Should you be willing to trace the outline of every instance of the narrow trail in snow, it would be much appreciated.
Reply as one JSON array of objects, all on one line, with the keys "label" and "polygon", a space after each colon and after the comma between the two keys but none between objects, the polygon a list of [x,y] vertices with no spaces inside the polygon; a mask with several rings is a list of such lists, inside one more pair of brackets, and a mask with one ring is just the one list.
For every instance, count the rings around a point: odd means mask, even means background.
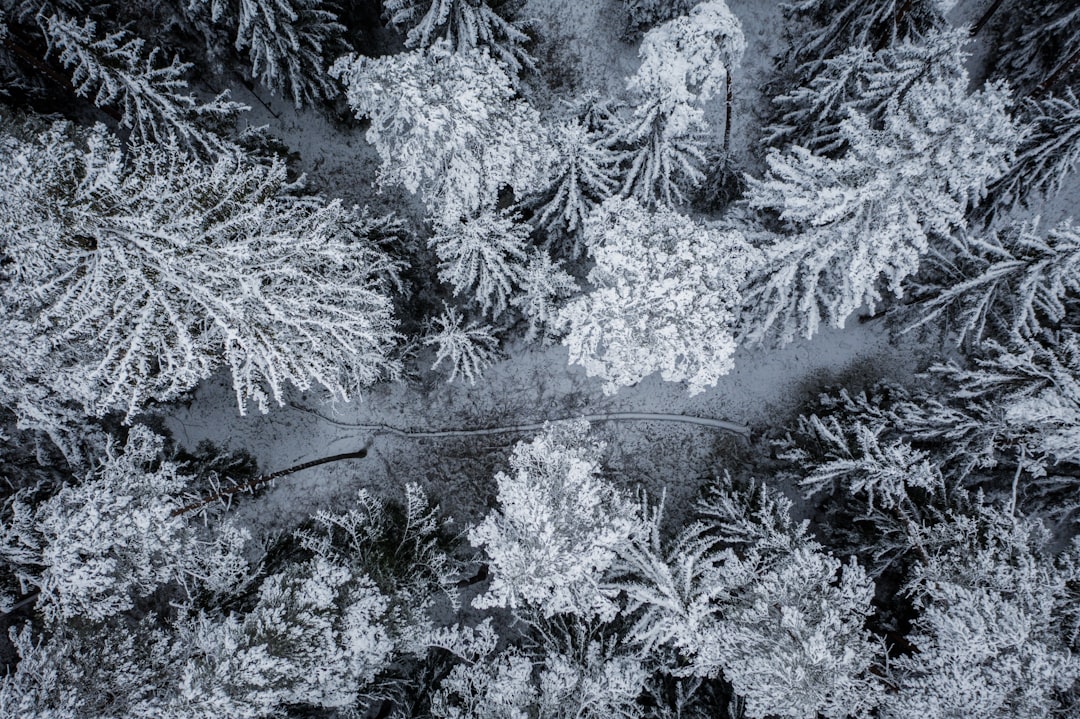
[{"label": "narrow trail in snow", "polygon": [[[409,431],[383,424],[352,424],[332,419],[316,411],[297,404],[291,404],[294,409],[316,416],[320,420],[338,427],[374,433],[383,433],[411,439],[444,438],[489,435],[542,430],[545,425],[570,422],[583,419],[589,422],[624,421],[656,421],[682,423],[712,428],[735,434],[748,441],[750,430],[746,426],[723,420],[685,415],[641,412],[621,412],[581,415],[524,424],[485,428],[429,431]],[[365,458],[371,442],[370,438],[361,450],[333,455],[306,462],[281,470],[261,475],[247,482],[199,499],[172,512],[171,516],[183,515],[243,492],[251,492],[257,487],[279,478],[322,465],[345,460]]]},{"label": "narrow trail in snow", "polygon": [[425,430],[410,431],[379,423],[371,424],[353,424],[332,419],[316,411],[293,403],[292,408],[315,416],[322,421],[342,428],[389,434],[405,438],[444,438],[491,435],[542,430],[546,424],[555,424],[583,420],[590,422],[629,421],[657,421],[689,424],[713,428],[749,438],[750,432],[749,427],[724,420],[686,415],[643,412],[618,412],[582,415],[544,420],[530,423],[477,429]]}]

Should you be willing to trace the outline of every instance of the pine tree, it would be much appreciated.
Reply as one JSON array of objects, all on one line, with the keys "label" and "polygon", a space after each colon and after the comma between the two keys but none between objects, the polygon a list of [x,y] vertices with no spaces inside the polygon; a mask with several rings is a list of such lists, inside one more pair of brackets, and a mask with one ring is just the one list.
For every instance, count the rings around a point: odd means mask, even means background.
[{"label": "pine tree", "polygon": [[891,106],[904,102],[908,94],[925,83],[955,81],[964,76],[967,53],[962,49],[970,39],[964,30],[952,29],[932,32],[916,41],[905,41],[874,53],[866,46],[855,46],[822,62],[816,72],[802,87],[774,99],[778,117],[766,130],[766,142],[779,147],[789,143],[808,148],[818,154],[834,156],[847,147],[840,129],[841,124],[853,111],[865,116],[876,129],[882,127]]},{"label": "pine tree", "polygon": [[515,24],[504,19],[484,0],[385,0],[384,13],[391,25],[407,29],[406,46],[412,48],[425,48],[445,39],[456,52],[467,52],[479,47],[484,47],[507,67],[514,78],[524,68],[534,69],[534,60],[522,46],[530,39]]},{"label": "pine tree", "polygon": [[493,332],[493,328],[475,321],[465,324],[463,319],[453,307],[446,306],[444,312],[432,322],[431,333],[424,341],[425,345],[436,347],[436,357],[431,369],[436,369],[445,361],[449,363],[451,372],[447,381],[452,383],[459,376],[474,386],[484,370],[494,362],[497,357],[499,343]]},{"label": "pine tree", "polygon": [[464,295],[479,304],[483,312],[497,317],[505,311],[515,288],[520,282],[527,254],[529,227],[507,212],[484,211],[476,217],[463,221],[440,225],[429,241],[440,261],[439,278],[453,287],[454,296]]},{"label": "pine tree", "polygon": [[221,618],[203,614],[194,615],[181,630],[182,642],[191,654],[182,667],[176,701],[180,706],[202,708],[204,712],[220,711],[229,716],[264,716],[296,704],[327,708],[353,706],[378,671],[386,665],[395,646],[383,623],[390,605],[369,577],[354,574],[346,567],[319,556],[263,579],[255,606],[241,617],[234,613]]},{"label": "pine tree", "polygon": [[380,183],[399,184],[419,195],[436,221],[451,226],[497,205],[500,191],[508,186],[520,197],[547,183],[552,151],[536,111],[520,99],[515,99],[512,83],[502,66],[483,50],[453,53],[444,42],[430,48],[376,59],[348,56],[337,60],[330,74],[346,83],[348,102],[358,117],[372,120],[366,135],[381,157]]},{"label": "pine tree", "polygon": [[[5,325],[32,327],[28,342],[43,334],[54,351],[44,366],[6,367],[5,374],[48,387],[94,416],[121,409],[132,417],[150,402],[173,400],[222,365],[230,368],[241,412],[252,399],[265,412],[271,400],[281,403],[287,383],[304,388],[317,384],[341,398],[395,370],[387,354],[395,338],[387,283],[397,268],[366,238],[381,222],[339,205],[289,195],[283,165],[247,166],[230,156],[211,164],[196,163],[175,148],[147,148],[131,163],[124,162],[118,143],[99,126],[83,135],[60,123],[31,141],[7,140],[0,163],[8,193],[0,217],[4,229]],[[34,414],[33,397],[15,385],[10,403],[26,418]]]},{"label": "pine tree", "polygon": [[641,32],[659,23],[668,21],[691,10],[695,4],[689,0],[623,0],[629,20],[629,26],[628,30],[632,33]]},{"label": "pine tree", "polygon": [[616,130],[615,139],[627,152],[628,164],[622,190],[623,196],[633,196],[648,207],[659,203],[670,205],[684,202],[686,190],[700,183],[704,176],[700,167],[705,158],[705,135],[709,128],[701,104],[725,86],[730,90],[730,72],[738,65],[746,45],[739,22],[722,0],[711,0],[698,5],[688,14],[653,28],[643,38],[639,51],[642,63],[637,73],[628,80],[628,90],[634,99],[633,113]]},{"label": "pine tree", "polygon": [[930,248],[931,236],[944,237],[964,226],[966,209],[982,197],[988,184],[1004,173],[1018,138],[1016,128],[1005,111],[1007,96],[999,85],[968,95],[966,74],[952,80],[917,84],[886,113],[884,128],[875,131],[866,117],[853,113],[840,127],[849,150],[838,159],[827,159],[797,146],[782,154],[773,149],[767,159],[771,172],[765,180],[750,180],[749,205],[777,213],[787,231],[766,249],[766,270],[757,276],[746,294],[754,311],[748,315],[745,337],[756,342],[775,332],[783,343],[797,336],[813,337],[822,321],[838,328],[861,306],[874,307],[882,298],[882,284],[897,297],[904,293],[904,281],[918,270],[921,258]]},{"label": "pine tree", "polygon": [[1080,58],[1080,8],[1067,0],[1057,0],[1036,4],[1011,2],[1008,7],[1009,16],[994,67],[996,74],[1005,77],[1025,95],[1057,90],[1062,85],[1067,86],[1073,77]]},{"label": "pine tree", "polygon": [[72,85],[79,96],[93,96],[93,102],[100,107],[117,107],[121,113],[119,124],[132,132],[132,141],[138,144],[167,144],[175,142],[200,153],[214,155],[232,149],[232,143],[220,134],[206,127],[206,122],[228,122],[248,107],[229,100],[227,91],[205,104],[190,93],[184,77],[193,66],[174,57],[171,62],[164,62],[163,51],[156,47],[146,52],[144,40],[121,30],[98,37],[97,25],[89,19],[82,23],[58,13],[39,20],[47,42],[61,64],[72,72]]},{"label": "pine tree", "polygon": [[587,219],[584,230],[585,240],[596,265],[587,277],[594,289],[570,302],[560,313],[560,322],[569,329],[563,341],[570,349],[570,362],[583,365],[588,375],[604,378],[606,394],[628,386],[659,370],[665,381],[687,382],[691,394],[704,390],[731,369],[735,343],[733,328],[736,309],[741,305],[740,286],[760,258],[736,230],[725,231],[703,226],[671,210],[647,211],[634,200],[609,199]]}]

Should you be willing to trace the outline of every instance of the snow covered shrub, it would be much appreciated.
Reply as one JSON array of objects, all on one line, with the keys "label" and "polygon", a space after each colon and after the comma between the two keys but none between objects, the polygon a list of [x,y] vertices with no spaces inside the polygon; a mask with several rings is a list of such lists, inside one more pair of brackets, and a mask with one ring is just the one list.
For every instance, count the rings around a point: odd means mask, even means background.
[{"label": "snow covered shrub", "polygon": [[[283,401],[285,386],[320,387],[343,399],[397,368],[387,354],[396,337],[387,285],[397,267],[358,230],[372,227],[371,219],[336,203],[290,195],[284,164],[250,166],[229,155],[210,165],[193,161],[175,148],[142,148],[135,160],[125,162],[118,142],[99,125],[84,134],[59,123],[29,142],[7,137],[0,151],[0,173],[8,193],[0,211],[0,250],[4,255],[2,305],[4,332],[25,347],[23,362],[4,371],[23,380],[4,388],[2,400],[29,422],[42,413],[29,389],[47,387],[95,416],[119,410],[132,416],[154,401],[172,401],[222,366],[230,368],[240,411],[252,400],[262,412]],[[40,352],[41,336],[52,351]]]},{"label": "snow covered shrub", "polygon": [[746,44],[739,22],[722,0],[711,0],[699,4],[687,15],[676,18],[650,30],[643,39],[639,51],[642,62],[637,72],[627,80],[634,110],[615,131],[615,140],[627,150],[628,166],[621,193],[634,196],[644,204],[676,204],[684,201],[686,190],[698,184],[704,176],[700,168],[705,159],[706,135],[710,128],[702,105],[730,81],[730,71],[739,64]]},{"label": "snow covered shrub", "polygon": [[930,235],[945,237],[965,224],[966,209],[982,197],[988,184],[1005,172],[1018,139],[1017,128],[1006,112],[1008,97],[1004,87],[992,85],[969,96],[966,73],[954,80],[919,83],[887,112],[882,129],[875,129],[866,117],[854,112],[840,126],[848,151],[837,159],[823,158],[797,145],[784,153],[773,150],[768,154],[769,174],[764,180],[750,179],[749,205],[776,214],[786,231],[765,249],[767,261],[747,291],[746,338],[760,342],[772,333],[783,343],[815,334],[822,322],[838,328],[861,306],[873,307],[881,301],[883,288],[899,297],[904,293],[904,281],[918,270],[921,258],[930,248]]},{"label": "snow covered shrub", "polygon": [[407,30],[406,47],[429,47],[444,39],[456,52],[466,52],[478,47],[485,47],[516,76],[523,67],[532,68],[534,61],[522,46],[529,38],[516,26],[502,17],[484,0],[385,0],[384,13],[391,25]]},{"label": "snow covered shrub", "polygon": [[246,534],[227,526],[216,531],[217,538],[204,542],[185,518],[175,514],[183,505],[183,492],[188,480],[172,462],[158,462],[163,440],[142,425],[132,426],[123,453],[110,449],[100,468],[77,485],[66,487],[54,496],[32,508],[16,496],[11,507],[12,525],[4,528],[5,545],[0,552],[25,563],[15,571],[25,587],[35,587],[40,594],[36,606],[51,623],[78,617],[97,622],[134,607],[134,602],[171,583],[199,585],[199,591],[230,592],[247,579],[248,566],[241,554]]},{"label": "snow covered shrub", "polygon": [[469,532],[469,540],[488,555],[493,580],[487,592],[474,600],[474,606],[484,608],[501,606],[517,610],[533,610],[545,616],[565,613],[611,620],[618,611],[613,590],[604,584],[604,573],[612,566],[620,549],[642,529],[638,505],[610,485],[600,476],[599,456],[603,446],[587,438],[588,423],[582,421],[549,427],[531,442],[519,442],[510,458],[511,474],[497,473],[499,507]]},{"label": "snow covered shrub", "polygon": [[515,286],[519,284],[528,245],[529,226],[510,213],[485,210],[475,217],[439,224],[429,241],[440,261],[439,278],[452,286],[455,296],[465,295],[480,305],[483,312],[497,317],[505,311]]},{"label": "snow covered shrub", "polygon": [[515,96],[511,81],[503,66],[483,49],[454,53],[446,43],[439,43],[429,48],[375,59],[350,55],[339,59],[329,71],[346,85],[347,101],[358,117],[372,121],[365,138],[374,145],[381,159],[380,182],[401,185],[410,192],[418,192],[435,220],[449,226],[484,210],[495,210],[500,192],[508,186],[520,197],[547,183],[552,151],[537,111]]},{"label": "snow covered shrub", "polygon": [[666,208],[650,213],[634,200],[611,199],[603,204],[585,223],[585,240],[596,263],[588,278],[594,289],[570,302],[559,315],[569,330],[563,341],[570,349],[570,362],[583,365],[589,375],[605,379],[604,391],[610,394],[659,370],[666,381],[686,381],[692,394],[705,390],[731,369],[736,343],[733,332],[735,314],[742,301],[739,288],[760,259],[737,231],[709,228]]},{"label": "snow covered shrub", "polygon": [[432,366],[433,370],[445,361],[449,363],[451,372],[448,382],[452,382],[459,376],[474,386],[485,369],[497,359],[499,342],[494,333],[493,328],[475,321],[465,324],[463,319],[453,307],[446,306],[443,313],[432,321],[431,333],[424,341],[425,345],[436,347],[436,359]]}]

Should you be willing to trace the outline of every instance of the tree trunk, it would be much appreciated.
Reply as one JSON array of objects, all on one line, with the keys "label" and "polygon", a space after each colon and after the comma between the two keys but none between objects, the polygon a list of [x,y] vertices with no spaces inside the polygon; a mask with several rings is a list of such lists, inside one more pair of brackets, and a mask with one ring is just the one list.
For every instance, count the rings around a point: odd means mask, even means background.
[{"label": "tree trunk", "polygon": [[731,133],[731,128],[733,109],[732,73],[728,68],[726,80],[726,96],[725,119],[725,124],[723,146],[725,157],[729,151]]},{"label": "tree trunk", "polygon": [[1003,0],[995,0],[988,8],[975,24],[972,27],[969,35],[974,36],[980,33],[985,26],[1000,7],[1002,4]]},{"label": "tree trunk", "polygon": [[204,498],[173,511],[170,516],[175,517],[201,508],[211,503],[242,492],[251,490],[260,485],[281,477],[321,465],[348,459],[358,459],[367,457],[367,446],[358,451],[330,456],[304,463],[282,470],[257,477],[241,485],[234,486],[210,496]]}]

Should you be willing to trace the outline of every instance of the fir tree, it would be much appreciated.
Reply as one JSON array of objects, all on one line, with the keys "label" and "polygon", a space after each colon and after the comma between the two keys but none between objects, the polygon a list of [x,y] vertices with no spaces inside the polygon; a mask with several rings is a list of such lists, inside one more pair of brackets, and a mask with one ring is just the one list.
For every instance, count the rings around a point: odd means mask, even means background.
[{"label": "fir tree", "polygon": [[412,48],[425,48],[445,39],[456,52],[467,52],[479,47],[484,47],[510,70],[511,75],[516,77],[523,68],[533,69],[534,61],[522,46],[530,39],[515,24],[504,19],[484,0],[385,0],[384,14],[392,25],[406,30],[406,46]]},{"label": "fir tree", "polygon": [[772,150],[767,158],[771,174],[764,180],[750,179],[749,205],[775,212],[787,231],[766,249],[766,269],[754,279],[747,293],[754,309],[748,316],[745,337],[758,342],[773,332],[785,343],[797,336],[813,337],[822,321],[838,328],[861,306],[874,307],[882,298],[882,284],[897,297],[904,293],[904,281],[918,270],[921,257],[930,249],[931,237],[945,237],[965,224],[966,209],[982,197],[988,184],[1004,173],[1018,139],[1017,130],[1005,111],[1006,94],[998,85],[968,96],[966,74],[953,80],[920,83],[888,110],[882,130],[875,130],[865,116],[854,114],[840,126],[849,151],[837,159],[827,159],[797,146],[782,154]]}]

